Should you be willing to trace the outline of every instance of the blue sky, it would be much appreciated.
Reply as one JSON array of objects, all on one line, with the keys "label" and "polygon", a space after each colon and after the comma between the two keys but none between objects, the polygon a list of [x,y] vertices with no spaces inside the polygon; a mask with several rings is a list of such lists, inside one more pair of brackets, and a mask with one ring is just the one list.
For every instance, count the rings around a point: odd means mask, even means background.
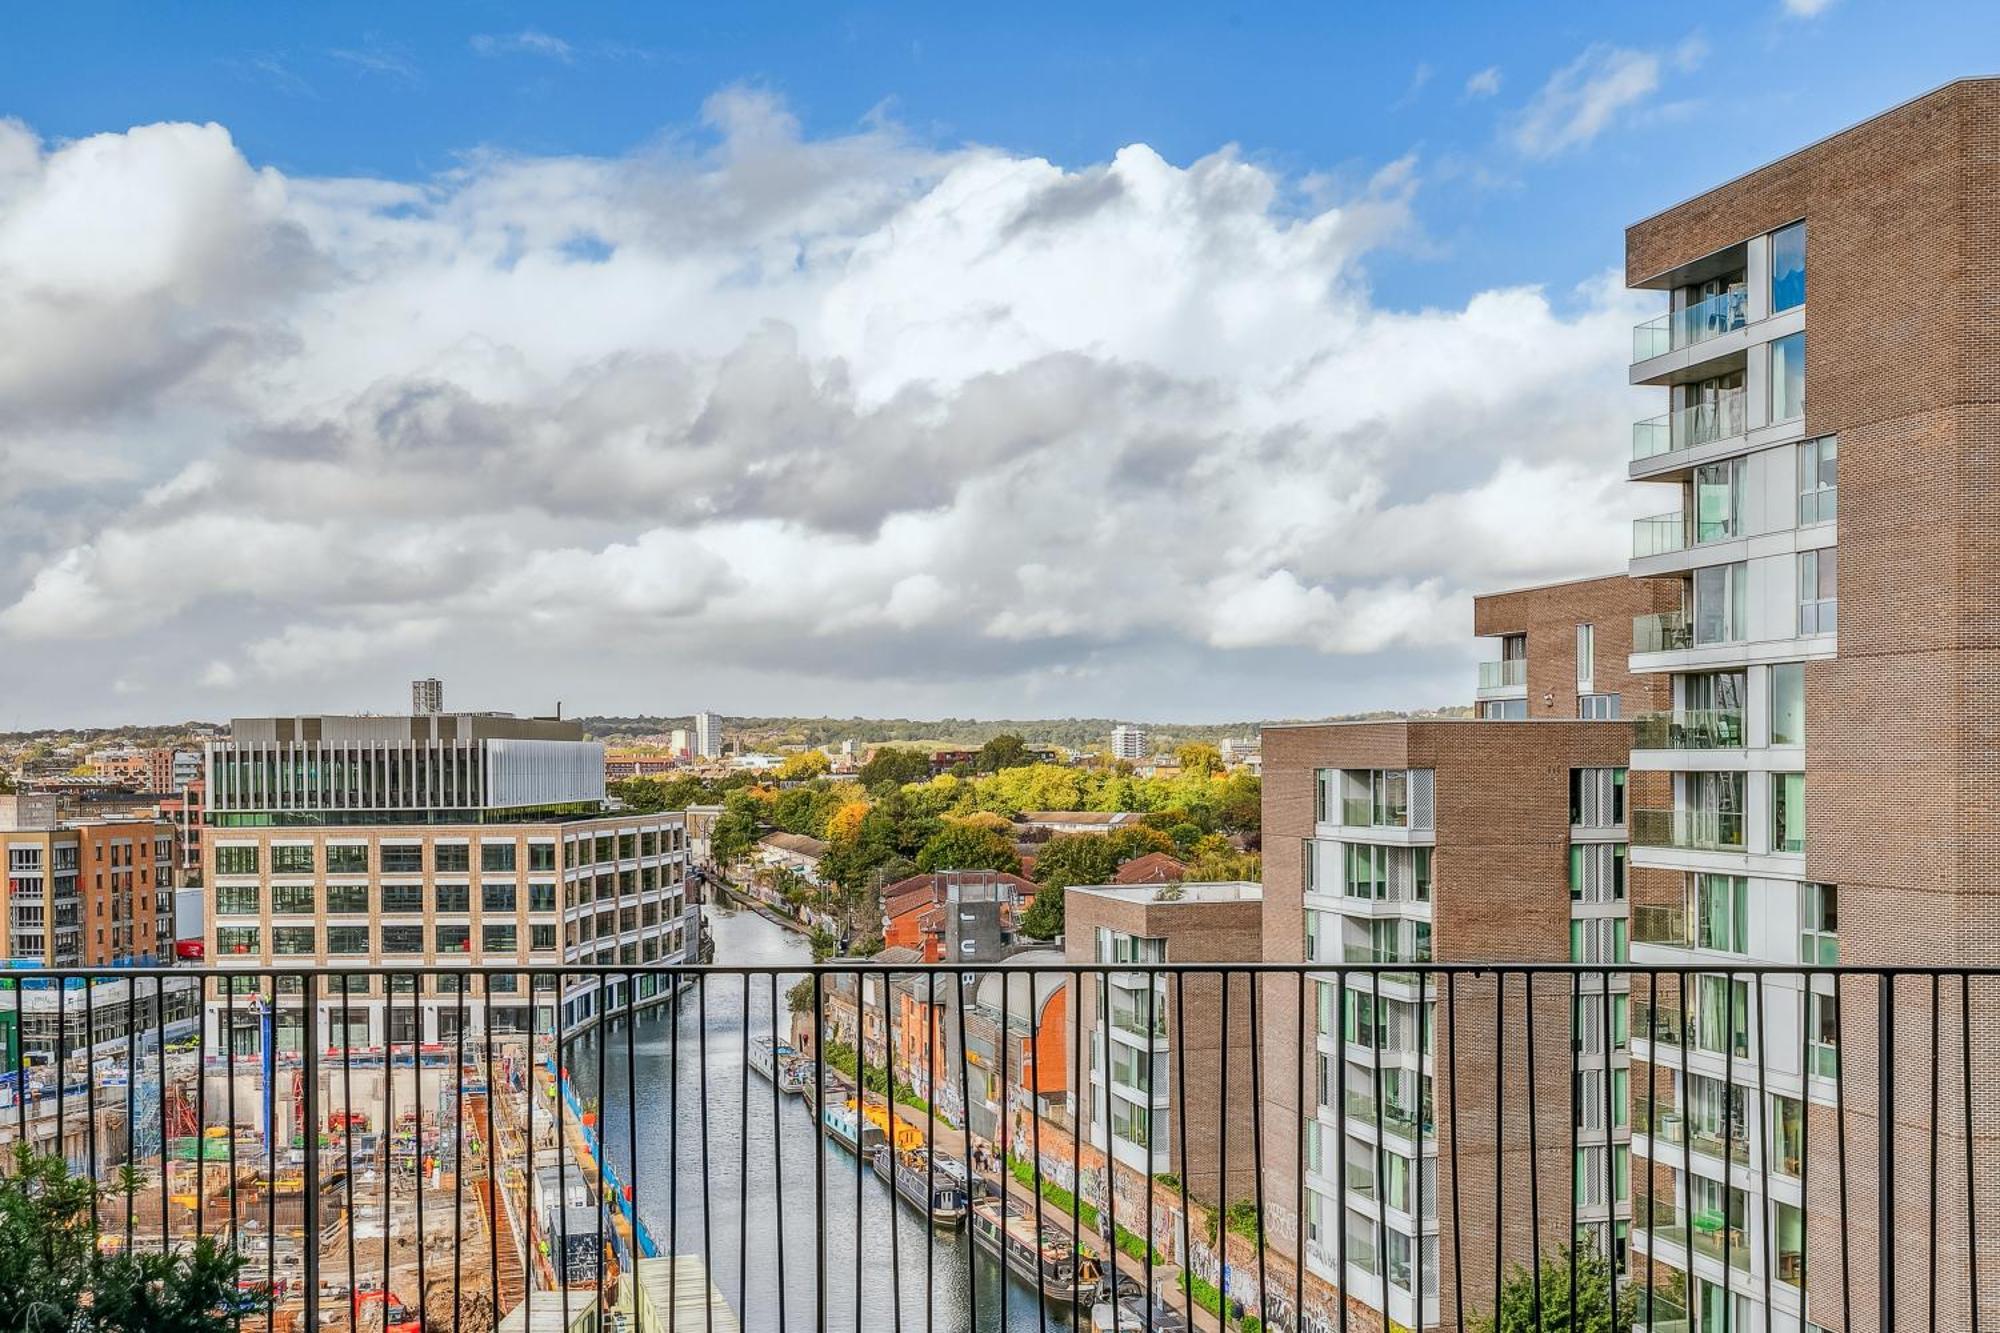
[{"label": "blue sky", "polygon": [[1616,278],[1627,223],[1975,68],[1967,54],[2000,51],[2000,6],[1746,0],[1729,5],[903,6],[136,5],[14,8],[0,46],[0,650],[36,691],[11,691],[7,726],[397,705],[409,677],[442,674],[467,705],[574,710],[1248,720],[1463,702],[1472,690],[1471,599],[1477,592],[1623,568],[1632,520],[1675,501],[1623,480],[1631,423],[1665,405],[1626,383],[1631,326],[1660,307]]},{"label": "blue sky", "polygon": [[[1620,227],[1645,213],[1956,76],[1988,72],[1967,61],[2000,50],[2000,5],[1835,0],[1811,16],[1743,0],[1724,4],[1014,4],[1003,6],[872,5],[158,4],[17,7],[0,58],[0,113],[21,117],[45,136],[77,136],[166,118],[225,123],[251,160],[297,172],[421,178],[480,145],[534,153],[618,153],[662,133],[695,132],[700,105],[716,89],[740,82],[780,93],[810,134],[844,132],[879,110],[942,142],[977,141],[1079,167],[1139,141],[1182,163],[1229,142],[1289,173],[1364,174],[1411,152],[1425,165],[1421,243],[1380,257],[1372,268],[1381,298],[1397,305],[1456,300],[1478,287],[1536,281],[1560,289],[1617,259]],[[1696,67],[1668,75],[1644,108],[1580,149],[1527,165],[1503,148],[1509,120],[1552,74],[1594,46],[1665,52],[1693,38],[1706,48]],[[1495,68],[1498,92],[1469,97],[1467,80]]]}]

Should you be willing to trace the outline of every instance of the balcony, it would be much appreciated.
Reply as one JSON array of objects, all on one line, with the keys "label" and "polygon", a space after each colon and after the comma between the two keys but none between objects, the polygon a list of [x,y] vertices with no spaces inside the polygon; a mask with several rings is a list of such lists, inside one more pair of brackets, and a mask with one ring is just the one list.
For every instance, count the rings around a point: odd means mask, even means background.
[{"label": "balcony", "polygon": [[1687,650],[1693,646],[1693,627],[1685,613],[1676,611],[1658,613],[1635,617],[1633,623],[1632,650],[1635,654]]},{"label": "balcony", "polygon": [[1526,687],[1526,659],[1517,658],[1482,662],[1478,666],[1478,690],[1483,693]]},{"label": "balcony", "polygon": [[1656,1199],[1650,1211],[1650,1224],[1645,1219],[1646,1209],[1635,1209],[1635,1227],[1650,1234],[1652,1241],[1685,1247],[1691,1234],[1695,1252],[1718,1262],[1725,1262],[1737,1273],[1746,1274],[1750,1271],[1751,1257],[1747,1235],[1743,1227],[1729,1225],[1719,1210],[1697,1210],[1691,1215],[1668,1200]]},{"label": "balcony", "polygon": [[1631,909],[1632,939],[1634,943],[1683,948],[1691,947],[1693,939],[1689,919],[1684,908],[1677,906],[1635,906]]},{"label": "balcony", "polygon": [[1739,388],[1725,391],[1712,398],[1636,422],[1633,427],[1632,460],[1636,462],[1695,448],[1744,435],[1747,429],[1745,390]]},{"label": "balcony", "polygon": [[1745,748],[1744,715],[1742,709],[1676,709],[1645,714],[1637,718],[1635,748],[1690,751],[1703,751]]},{"label": "balcony", "polygon": [[1672,350],[1700,343],[1745,326],[1747,322],[1747,291],[1733,291],[1720,294],[1635,326],[1633,342],[1633,361],[1644,361]]},{"label": "balcony", "polygon": [[1740,812],[1684,809],[1642,809],[1632,811],[1630,841],[1635,846],[1710,851],[1741,851],[1744,847],[1744,815]]},{"label": "balcony", "polygon": [[1633,520],[1632,556],[1634,560],[1681,551],[1690,545],[1687,519],[1683,512],[1678,510],[1669,513]]}]

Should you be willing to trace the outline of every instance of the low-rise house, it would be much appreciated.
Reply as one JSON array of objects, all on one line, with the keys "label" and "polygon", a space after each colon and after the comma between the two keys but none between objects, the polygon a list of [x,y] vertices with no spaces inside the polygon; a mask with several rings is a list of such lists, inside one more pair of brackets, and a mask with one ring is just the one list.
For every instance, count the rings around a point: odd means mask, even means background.
[{"label": "low-rise house", "polygon": [[756,857],[759,865],[768,869],[791,871],[815,886],[820,883],[820,867],[827,850],[826,842],[807,835],[776,831],[759,839]]}]

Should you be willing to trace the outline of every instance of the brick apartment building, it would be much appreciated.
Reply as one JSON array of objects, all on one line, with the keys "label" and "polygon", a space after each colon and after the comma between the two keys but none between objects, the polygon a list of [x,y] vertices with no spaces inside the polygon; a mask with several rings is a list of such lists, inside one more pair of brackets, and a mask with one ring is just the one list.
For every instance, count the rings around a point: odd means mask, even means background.
[{"label": "brick apartment building", "polygon": [[1292,979],[1268,982],[1267,1069],[1304,1072],[1299,1080],[1267,1080],[1266,1204],[1279,1245],[1295,1245],[1302,1197],[1308,1270],[1345,1292],[1359,1325],[1440,1326],[1439,1291],[1491,1292],[1496,1248],[1484,1225],[1458,1273],[1438,1205],[1453,1188],[1465,1218],[1494,1217],[1496,1171],[1517,1189],[1497,1251],[1501,1268],[1530,1262],[1528,1181],[1539,1181],[1541,1242],[1551,1250],[1566,1241],[1575,1176],[1578,1226],[1590,1243],[1622,1249],[1626,1239],[1625,984],[1578,983],[1580,1096],[1571,1096],[1572,996],[1567,983],[1543,977],[1534,995],[1535,1060],[1528,1073],[1526,992],[1514,976],[1499,1014],[1491,978],[1454,982],[1457,1109],[1440,1074],[1453,1060],[1435,987],[1411,974],[1338,971],[1356,962],[1621,961],[1627,949],[1625,779],[1635,717],[1661,704],[1660,683],[1627,671],[1627,639],[1633,614],[1654,608],[1657,590],[1619,575],[1486,596],[1475,601],[1475,632],[1498,641],[1502,656],[1480,667],[1478,720],[1395,721],[1275,727],[1264,729],[1264,957],[1326,967],[1308,976],[1303,1007]]},{"label": "brick apartment building", "polygon": [[52,796],[0,796],[0,845],[4,845],[8,877],[7,911],[0,918],[0,956],[15,965],[59,967],[146,964],[171,961],[173,939],[173,870],[171,825],[150,819],[81,819],[61,817]]},{"label": "brick apartment building", "polygon": [[[1260,959],[1263,905],[1259,885],[1239,882],[1077,886],[1065,891],[1065,958],[1070,963],[1093,968],[1132,963],[1135,971],[1085,972],[1076,1015],[1081,1026],[1083,1067],[1077,1071],[1078,1111],[1084,1139],[1142,1178],[1169,1172],[1184,1179],[1190,1198],[1211,1205],[1252,1199],[1255,1189],[1252,977],[1243,973],[1228,978],[1228,1014],[1223,1013],[1224,981],[1222,973],[1148,974],[1143,967],[1156,963],[1254,963]],[[1225,1128],[1228,1140],[1229,1199],[1220,1199]]]},{"label": "brick apartment building", "polygon": [[[1994,764],[2000,651],[2000,495],[1992,469],[2000,409],[2000,80],[1955,82],[1629,227],[1627,282],[1661,294],[1667,313],[1636,330],[1631,383],[1661,388],[1667,413],[1635,427],[1631,478],[1679,490],[1679,508],[1636,527],[1631,574],[1675,587],[1680,608],[1636,625],[1632,667],[1670,685],[1673,712],[1641,731],[1633,758],[1635,961],[1668,964],[1992,964],[2000,959],[2000,765]],[[1982,1246],[2000,1223],[2000,1109],[1990,1097],[1967,1111],[1958,1092],[1959,986],[1942,986],[1942,1071],[1932,1070],[1929,980],[1897,984],[1894,1069],[1877,1067],[1878,998],[1871,979],[1736,978],[1704,972],[1636,1029],[1639,1194],[1652,1196],[1654,1225],[1637,1243],[1653,1259],[1665,1317],[1687,1310],[1699,1327],[1886,1327],[1877,1267],[1877,1167],[1891,1151],[1898,1314],[1912,1319],[1932,1298],[1927,1273],[1969,1271],[1964,1170],[1933,1183],[1926,1162],[1977,1163]],[[1936,1327],[1975,1327],[1968,1282],[1939,1283]],[[1844,1081],[1847,1200],[1842,1208],[1836,1103]],[[1982,1280],[1980,1322],[2000,1327],[2000,1286]],[[1885,1130],[1875,1112],[1886,1075],[1894,1123]],[[1845,1307],[1843,1247],[1852,1260],[1853,1310]],[[1990,1016],[1973,1028],[1975,1047],[1993,1042]],[[1975,985],[1975,1013],[1996,1011]]]}]

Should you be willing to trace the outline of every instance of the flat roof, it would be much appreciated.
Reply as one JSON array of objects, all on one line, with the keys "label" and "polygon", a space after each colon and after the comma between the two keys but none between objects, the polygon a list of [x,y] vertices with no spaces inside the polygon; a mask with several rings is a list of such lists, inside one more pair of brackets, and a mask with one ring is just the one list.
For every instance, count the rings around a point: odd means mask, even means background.
[{"label": "flat roof", "polygon": [[1188,881],[1183,883],[1124,885],[1116,884],[1070,886],[1067,893],[1085,893],[1117,901],[1148,905],[1244,903],[1262,901],[1262,885],[1248,881]]}]

